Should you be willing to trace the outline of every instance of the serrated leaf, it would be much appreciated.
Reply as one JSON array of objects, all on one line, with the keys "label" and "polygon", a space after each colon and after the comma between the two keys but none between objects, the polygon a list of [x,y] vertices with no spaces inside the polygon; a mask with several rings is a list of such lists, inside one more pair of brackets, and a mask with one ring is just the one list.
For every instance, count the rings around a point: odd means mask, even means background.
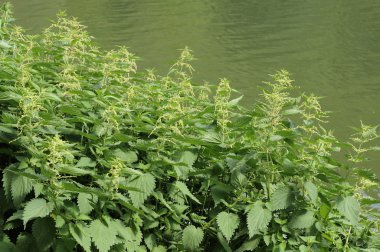
[{"label": "serrated leaf", "polygon": [[232,107],[238,105],[238,103],[242,100],[244,96],[243,95],[239,97],[228,102],[228,107]]},{"label": "serrated leaf", "polygon": [[139,192],[135,191],[129,191],[129,194],[132,201],[133,205],[137,207],[143,204],[150,194],[154,191],[155,187],[155,179],[152,174],[146,173],[145,174],[138,176],[133,176],[136,178],[134,179],[128,183],[128,186],[135,188],[139,190]]},{"label": "serrated leaf", "polygon": [[273,194],[272,195],[270,200],[271,206],[272,211],[284,209],[288,208],[291,204],[293,199],[293,194],[291,188],[290,188],[286,186],[282,186],[282,187],[277,188]]},{"label": "serrated leaf", "polygon": [[181,156],[178,162],[186,164],[186,166],[191,167],[192,167],[197,158],[197,155],[194,153],[190,151],[185,151],[181,153]]},{"label": "serrated leaf", "polygon": [[96,162],[87,157],[81,157],[79,161],[77,162],[76,167],[94,167],[96,166]]},{"label": "serrated leaf", "polygon": [[263,207],[263,203],[261,201],[257,201],[259,202],[254,203],[253,207],[250,210],[247,215],[247,224],[249,233],[249,237],[252,238],[258,232],[265,232],[267,229],[267,227],[272,218],[272,214],[270,210],[266,209]]},{"label": "serrated leaf", "polygon": [[232,250],[228,243],[228,241],[226,240],[221,232],[218,232],[217,235],[217,237],[220,243],[223,247],[225,251],[226,252],[232,252]]},{"label": "serrated leaf", "polygon": [[77,244],[74,240],[70,239],[61,239],[57,241],[56,246],[54,252],[70,252],[75,251],[75,248]]},{"label": "serrated leaf", "polygon": [[124,151],[120,149],[116,149],[113,154],[115,156],[122,161],[123,161],[130,164],[135,162],[139,159],[134,151]]},{"label": "serrated leaf", "polygon": [[195,226],[191,225],[189,226],[188,226],[183,230],[182,241],[185,248],[191,250],[193,250],[198,249],[203,239],[204,234],[202,229],[200,228],[196,228]]},{"label": "serrated leaf", "polygon": [[296,215],[293,216],[289,224],[290,227],[296,229],[300,229],[307,228],[311,227],[314,223],[315,222],[314,213],[311,211],[307,211],[300,214]]},{"label": "serrated leaf", "polygon": [[104,224],[104,223],[99,220],[95,220],[91,222],[89,229],[89,233],[92,238],[92,240],[97,248],[98,248],[100,252],[108,252],[109,250],[116,242],[117,231],[113,228]]},{"label": "serrated leaf", "polygon": [[34,194],[36,198],[40,195],[41,195],[42,192],[44,187],[42,183],[39,183],[34,181],[33,184]]},{"label": "serrated leaf", "polygon": [[359,202],[354,198],[352,196],[348,196],[343,198],[338,199],[337,206],[338,211],[344,216],[351,222],[351,224],[355,225],[357,224],[359,220],[360,206]]},{"label": "serrated leaf", "polygon": [[[16,248],[12,251],[14,252],[18,252],[31,251],[31,248],[35,248],[36,246],[35,240],[31,234],[22,234],[17,237]],[[0,251],[2,251],[1,249]]]},{"label": "serrated leaf", "polygon": [[15,176],[12,178],[11,187],[11,193],[14,205],[17,206],[21,204],[25,198],[27,194],[31,192],[33,188],[33,184],[31,180],[23,176]]},{"label": "serrated leaf", "polygon": [[91,252],[91,239],[90,235],[88,231],[88,228],[81,223],[79,222],[75,223],[77,224],[70,223],[69,225],[69,229],[70,233],[77,243],[87,252]]},{"label": "serrated leaf", "polygon": [[158,246],[153,248],[152,251],[153,252],[167,252],[167,250],[164,246],[160,245]]},{"label": "serrated leaf", "polygon": [[13,175],[14,177],[13,173],[9,172],[9,169],[11,168],[6,168],[3,172],[2,180],[3,184],[4,192],[6,197],[10,202],[12,198],[11,191],[11,186]]},{"label": "serrated leaf", "polygon": [[97,196],[89,194],[83,193],[79,193],[78,195],[77,202],[80,212],[84,214],[89,214],[93,209],[93,208],[92,204],[96,202],[97,202]]},{"label": "serrated leaf", "polygon": [[313,202],[315,203],[318,197],[318,189],[315,184],[309,181],[308,181],[304,184],[305,190],[306,192],[312,201]]},{"label": "serrated leaf", "polygon": [[224,212],[222,212],[217,215],[217,223],[222,233],[227,240],[229,242],[233,235],[235,231],[238,227],[240,222],[239,218],[236,214]]},{"label": "serrated leaf", "polygon": [[201,204],[199,200],[191,193],[186,184],[180,181],[176,181],[175,185],[176,189],[177,187],[181,193],[185,196],[187,196],[199,204]]},{"label": "serrated leaf", "polygon": [[33,199],[27,203],[24,209],[23,214],[23,220],[24,226],[26,225],[29,220],[36,218],[41,217],[41,218],[47,216],[53,209],[53,204],[49,203],[44,199],[39,198],[37,199]]},{"label": "serrated leaf", "polygon": [[222,200],[226,200],[226,199],[229,195],[229,194],[233,189],[234,188],[226,184],[216,184],[218,185],[214,185],[211,189],[211,196],[214,201],[216,207]]},{"label": "serrated leaf", "polygon": [[251,239],[243,243],[241,247],[236,250],[235,252],[254,251],[255,251],[255,250],[258,246],[260,242],[260,238],[254,238],[256,239]]},{"label": "serrated leaf", "polygon": [[53,219],[49,217],[44,217],[46,218],[39,218],[34,221],[32,227],[32,233],[37,243],[37,245],[41,251],[45,251],[49,249],[53,244],[55,239],[56,233],[55,224]]},{"label": "serrated leaf", "polygon": [[179,177],[186,179],[188,175],[188,174],[191,170],[193,165],[197,158],[197,155],[194,153],[190,151],[185,151],[179,154],[180,155],[177,162],[180,163],[175,165],[174,164],[174,169]]}]

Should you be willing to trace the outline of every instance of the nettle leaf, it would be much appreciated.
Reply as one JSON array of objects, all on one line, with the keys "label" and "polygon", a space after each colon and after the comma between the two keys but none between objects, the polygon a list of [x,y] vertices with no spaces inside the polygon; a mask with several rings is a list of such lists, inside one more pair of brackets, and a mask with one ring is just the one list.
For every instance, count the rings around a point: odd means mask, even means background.
[{"label": "nettle leaf", "polygon": [[182,178],[187,178],[187,176],[197,158],[197,155],[194,153],[190,151],[185,151],[181,153],[180,152],[180,156],[178,159],[178,165],[174,165],[174,168],[178,176]]},{"label": "nettle leaf", "polygon": [[200,245],[203,239],[204,235],[204,234],[203,230],[192,225],[191,225],[189,226],[188,226],[183,230],[182,241],[185,248],[191,250],[196,250]]},{"label": "nettle leaf", "polygon": [[17,206],[21,204],[24,200],[27,194],[31,192],[33,188],[33,185],[32,180],[27,178],[23,176],[14,176],[11,183],[11,192],[13,201],[15,206]]},{"label": "nettle leaf", "polygon": [[48,201],[47,203],[45,199],[37,198],[39,199],[33,199],[27,203],[24,209],[23,214],[23,218],[24,226],[26,225],[29,220],[36,218],[41,217],[41,218],[47,216],[53,209],[53,204],[49,202]]},{"label": "nettle leaf", "polygon": [[348,219],[351,223],[351,224],[355,225],[359,222],[360,206],[359,202],[354,198],[351,196],[347,196],[343,198],[339,198],[337,202],[337,208],[340,213]]},{"label": "nettle leaf", "polygon": [[259,232],[264,232],[266,231],[268,227],[267,227],[272,218],[272,214],[270,210],[264,208],[263,202],[259,201],[255,203],[254,203],[253,207],[250,209],[247,215],[247,222],[249,234],[250,239],[251,238],[256,234]]},{"label": "nettle leaf", "polygon": [[223,248],[224,248],[225,252],[232,252],[232,250],[228,243],[228,242],[220,231],[219,233],[218,231],[217,236],[217,237],[219,241]]},{"label": "nettle leaf", "polygon": [[191,193],[186,184],[180,181],[176,181],[175,185],[176,189],[177,187],[181,193],[185,196],[187,196],[199,204],[201,204],[199,200]]},{"label": "nettle leaf", "polygon": [[309,181],[307,181],[304,185],[304,189],[305,187],[306,192],[309,196],[312,201],[313,202],[315,203],[318,197],[318,189],[315,184]]},{"label": "nettle leaf", "polygon": [[75,166],[78,167],[94,167],[96,166],[96,162],[87,157],[81,157],[80,159]]},{"label": "nettle leaf", "polygon": [[98,198],[96,195],[94,195],[83,193],[79,193],[78,195],[77,202],[80,212],[84,214],[89,214],[93,209],[93,208],[92,204],[97,202]]},{"label": "nettle leaf", "polygon": [[11,190],[12,179],[14,175],[11,172],[7,171],[11,168],[6,168],[3,172],[2,180],[3,184],[4,192],[7,199],[10,200],[12,199]]},{"label": "nettle leaf", "polygon": [[75,251],[75,248],[77,244],[75,241],[76,240],[68,239],[62,239],[62,238],[56,242],[56,246],[55,247],[54,252],[70,252]]},{"label": "nettle leaf", "polygon": [[154,191],[155,187],[155,179],[152,174],[146,173],[139,176],[134,176],[135,179],[134,179],[128,183],[128,186],[135,188],[139,190],[139,192],[133,191],[129,191],[129,194],[132,201],[133,205],[137,207],[143,204],[150,194]]},{"label": "nettle leaf", "polygon": [[243,245],[234,252],[254,251],[255,251],[255,250],[258,246],[260,242],[260,238],[254,238],[256,239],[251,239],[243,243]]},{"label": "nettle leaf", "polygon": [[138,159],[137,154],[133,151],[124,151],[120,149],[116,149],[113,153],[114,157],[115,156],[122,161],[123,161],[130,164],[136,162]]},{"label": "nettle leaf", "polygon": [[233,189],[233,187],[229,185],[225,184],[216,184],[218,185],[214,185],[211,189],[211,196],[215,204],[215,206],[219,204],[222,200],[226,200],[229,196],[229,194]]},{"label": "nettle leaf", "polygon": [[38,246],[41,251],[45,251],[49,249],[53,244],[55,240],[56,234],[55,224],[53,219],[49,217],[44,217],[46,218],[39,218],[34,221],[32,227],[32,233],[36,241]]},{"label": "nettle leaf", "polygon": [[308,228],[312,226],[314,224],[315,220],[313,211],[307,211],[300,214],[296,215],[293,216],[289,224],[290,227],[292,228],[299,229]]},{"label": "nettle leaf", "polygon": [[152,249],[152,252],[167,252],[167,250],[164,246],[160,245],[155,247]]},{"label": "nettle leaf", "polygon": [[233,235],[235,231],[238,227],[240,222],[239,218],[236,214],[224,212],[222,212],[218,214],[217,219],[217,223],[222,233],[227,240],[229,242]]},{"label": "nettle leaf", "polygon": [[90,230],[85,225],[79,222],[75,223],[77,224],[70,223],[69,225],[69,229],[70,233],[77,243],[87,252],[91,252],[91,238],[88,230]]},{"label": "nettle leaf", "polygon": [[116,241],[117,231],[114,227],[108,226],[101,221],[99,220],[95,220],[93,221],[92,221],[89,227],[89,233],[92,238],[92,240],[97,248],[98,248],[100,252],[108,252],[111,247],[112,246],[116,244]]},{"label": "nettle leaf", "polygon": [[293,198],[294,198],[293,193],[291,188],[287,186],[284,186],[277,188],[272,195],[270,200],[271,206],[272,211],[285,209],[289,207],[291,205]]},{"label": "nettle leaf", "polygon": [[17,239],[16,246],[14,250],[11,251],[15,252],[32,251],[34,250],[31,250],[36,248],[36,242],[34,238],[31,234],[22,234],[17,237]]}]

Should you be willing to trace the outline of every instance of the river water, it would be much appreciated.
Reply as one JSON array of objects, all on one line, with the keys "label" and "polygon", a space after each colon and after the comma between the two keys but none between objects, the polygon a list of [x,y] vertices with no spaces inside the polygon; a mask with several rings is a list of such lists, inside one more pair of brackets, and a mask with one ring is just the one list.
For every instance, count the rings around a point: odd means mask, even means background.
[{"label": "river water", "polygon": [[[257,98],[258,92],[257,86],[264,80],[269,80],[268,74],[283,68],[291,72],[301,90],[325,97],[322,102],[325,109],[333,112],[328,128],[334,129],[336,136],[345,138],[352,132],[348,126],[358,126],[360,120],[372,124],[380,124],[380,0],[265,0],[137,0],[13,0],[17,22],[32,33],[38,32],[49,24],[59,10],[66,10],[68,14],[79,18],[100,45],[107,50],[118,45],[126,45],[141,58],[140,64],[141,68],[154,68],[163,75],[178,55],[178,49],[188,46],[193,50],[197,60],[194,64],[196,71],[195,81],[200,82],[206,80],[215,84],[221,76],[228,78],[234,88],[240,90],[245,96],[244,103],[248,105]],[[374,154],[370,164],[380,176],[380,154]]]}]

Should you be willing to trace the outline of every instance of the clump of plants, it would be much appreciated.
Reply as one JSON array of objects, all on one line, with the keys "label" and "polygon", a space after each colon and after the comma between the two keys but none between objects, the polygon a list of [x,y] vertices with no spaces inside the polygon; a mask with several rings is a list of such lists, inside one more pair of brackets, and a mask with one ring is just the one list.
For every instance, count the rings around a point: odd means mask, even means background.
[{"label": "clump of plants", "polygon": [[[378,137],[376,128],[362,124],[347,143],[340,142],[322,126],[328,115],[321,109],[318,97],[312,95],[290,96],[294,83],[285,70],[274,73],[272,82],[266,83],[260,100],[249,108],[238,105],[241,98],[231,99],[232,89],[225,78],[216,86],[192,85],[191,51],[185,48],[166,76],[159,76],[150,71],[137,71],[135,56],[123,47],[104,52],[95,45],[83,26],[75,19],[59,13],[55,23],[38,35],[28,35],[14,24],[9,4],[1,6],[0,39],[0,149],[2,182],[0,209],[0,251],[155,251],[376,251],[380,249],[379,214],[369,206],[379,201],[366,192],[379,186],[379,181],[370,170],[362,168],[366,152],[380,149],[369,144]],[[347,153],[346,159],[339,163],[333,155],[339,151]]]}]

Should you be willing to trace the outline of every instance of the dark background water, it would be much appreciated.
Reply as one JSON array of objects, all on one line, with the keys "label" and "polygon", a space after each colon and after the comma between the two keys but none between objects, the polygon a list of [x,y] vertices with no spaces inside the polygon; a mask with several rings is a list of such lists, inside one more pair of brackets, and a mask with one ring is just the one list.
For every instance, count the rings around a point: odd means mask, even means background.
[{"label": "dark background water", "polygon": [[[380,0],[268,0],[264,1],[254,0],[155,0],[25,0],[13,0],[15,15],[19,23],[32,33],[38,32],[47,26],[59,10],[67,10],[68,14],[79,18],[102,47],[109,49],[119,45],[127,45],[131,51],[141,57],[140,68],[154,68],[160,73],[164,73],[178,56],[178,49],[188,46],[194,51],[197,60],[194,64],[196,71],[196,81],[200,82],[206,80],[214,84],[222,77],[229,78],[233,87],[245,94],[244,103],[248,104],[258,97],[257,86],[264,80],[269,80],[268,74],[283,68],[291,72],[301,90],[325,97],[322,102],[325,109],[334,112],[330,120],[329,128],[333,129],[338,137],[347,137],[351,132],[348,126],[358,126],[360,120],[372,124],[380,124]],[[373,154],[371,165],[380,176],[380,154]]]}]

